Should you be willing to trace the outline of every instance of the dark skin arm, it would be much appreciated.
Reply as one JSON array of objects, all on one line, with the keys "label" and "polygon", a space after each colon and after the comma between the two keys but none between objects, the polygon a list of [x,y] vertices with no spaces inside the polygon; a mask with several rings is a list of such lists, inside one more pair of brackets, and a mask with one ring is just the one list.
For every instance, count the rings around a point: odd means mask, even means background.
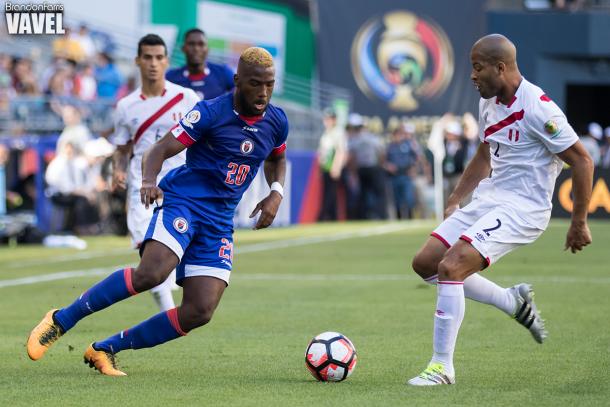
[{"label": "dark skin arm", "polygon": [[112,190],[122,190],[126,189],[127,174],[127,170],[130,157],[132,153],[132,148],[133,146],[131,142],[127,144],[118,146],[113,154],[113,163],[112,186],[111,185]]},{"label": "dark skin arm", "polygon": [[459,180],[457,185],[448,198],[447,208],[445,210],[445,218],[449,217],[455,210],[459,209],[460,202],[477,187],[480,181],[489,176],[491,169],[490,148],[490,144],[481,143],[471,161],[467,166]]},{"label": "dark skin arm", "polygon": [[[283,197],[276,191],[271,191],[269,195],[257,204],[250,216],[252,219],[258,212],[262,212],[256,224],[253,229],[256,230],[265,228],[271,225],[276,215]],[[271,155],[265,160],[264,167],[264,171],[267,182],[270,186],[274,182],[278,182],[284,186],[286,170],[286,160],[285,151],[280,154],[278,155]]]},{"label": "dark skin arm", "polygon": [[572,179],[574,202],[571,224],[566,237],[566,241],[564,250],[570,249],[573,254],[579,251],[592,242],[591,234],[587,222],[588,207],[591,196],[594,166],[591,158],[580,141],[577,141],[573,146],[556,155],[571,167],[572,171]]},{"label": "dark skin arm", "polygon": [[142,185],[140,191],[142,205],[143,203],[148,210],[150,204],[156,201],[163,199],[163,191],[157,185],[157,177],[165,160],[176,155],[186,148],[184,144],[177,140],[171,133],[167,133],[164,137],[154,144],[151,148],[147,150],[143,157],[142,164]]}]

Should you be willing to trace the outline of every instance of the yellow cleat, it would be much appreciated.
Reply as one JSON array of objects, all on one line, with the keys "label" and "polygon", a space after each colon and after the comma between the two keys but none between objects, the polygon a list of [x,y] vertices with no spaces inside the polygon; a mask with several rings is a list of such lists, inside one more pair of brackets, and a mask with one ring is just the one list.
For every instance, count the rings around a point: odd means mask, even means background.
[{"label": "yellow cleat", "polygon": [[54,313],[58,311],[57,309],[51,309],[42,320],[30,333],[27,343],[27,353],[31,360],[38,360],[43,357],[48,348],[64,334],[62,328],[57,324],[55,322],[53,318]]},{"label": "yellow cleat", "polygon": [[126,376],[127,374],[117,369],[115,355],[112,353],[104,351],[99,351],[94,349],[92,344],[88,346],[88,347],[84,355],[84,363],[97,370],[101,373],[105,375],[112,376]]}]

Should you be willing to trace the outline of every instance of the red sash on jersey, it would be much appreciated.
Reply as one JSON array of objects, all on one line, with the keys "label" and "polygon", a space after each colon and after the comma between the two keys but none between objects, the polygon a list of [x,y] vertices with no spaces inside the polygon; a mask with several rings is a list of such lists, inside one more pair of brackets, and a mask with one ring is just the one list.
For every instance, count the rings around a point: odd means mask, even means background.
[{"label": "red sash on jersey", "polygon": [[184,97],[183,93],[179,93],[170,100],[165,104],[156,112],[145,121],[141,125],[136,132],[134,138],[134,144],[136,144],[144,132],[160,117],[174,106],[181,101]]}]

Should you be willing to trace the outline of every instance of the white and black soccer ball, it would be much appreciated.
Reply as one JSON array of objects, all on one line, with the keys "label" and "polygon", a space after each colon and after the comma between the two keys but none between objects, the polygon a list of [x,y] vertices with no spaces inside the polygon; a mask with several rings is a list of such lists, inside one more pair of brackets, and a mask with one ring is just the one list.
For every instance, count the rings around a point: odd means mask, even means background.
[{"label": "white and black soccer ball", "polygon": [[313,338],[308,345],[306,351],[305,360],[306,366],[312,375],[319,381],[342,381],[351,375],[355,368],[357,363],[357,355],[356,350],[352,342],[345,336],[336,332],[324,332]]}]

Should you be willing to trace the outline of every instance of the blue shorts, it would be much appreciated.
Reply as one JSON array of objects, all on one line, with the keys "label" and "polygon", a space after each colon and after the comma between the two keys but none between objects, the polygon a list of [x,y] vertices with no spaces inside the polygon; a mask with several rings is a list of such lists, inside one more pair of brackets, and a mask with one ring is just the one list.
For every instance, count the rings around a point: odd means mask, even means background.
[{"label": "blue shorts", "polygon": [[143,247],[145,242],[152,240],[158,241],[172,250],[178,257],[180,262],[176,269],[176,281],[180,286],[183,278],[198,276],[210,276],[218,278],[224,281],[228,284],[232,267],[233,253],[233,240],[232,213],[222,219],[215,216],[210,216],[218,213],[217,208],[206,209],[205,205],[195,205],[190,201],[170,198],[166,195],[162,206],[155,210],[144,239]]}]

